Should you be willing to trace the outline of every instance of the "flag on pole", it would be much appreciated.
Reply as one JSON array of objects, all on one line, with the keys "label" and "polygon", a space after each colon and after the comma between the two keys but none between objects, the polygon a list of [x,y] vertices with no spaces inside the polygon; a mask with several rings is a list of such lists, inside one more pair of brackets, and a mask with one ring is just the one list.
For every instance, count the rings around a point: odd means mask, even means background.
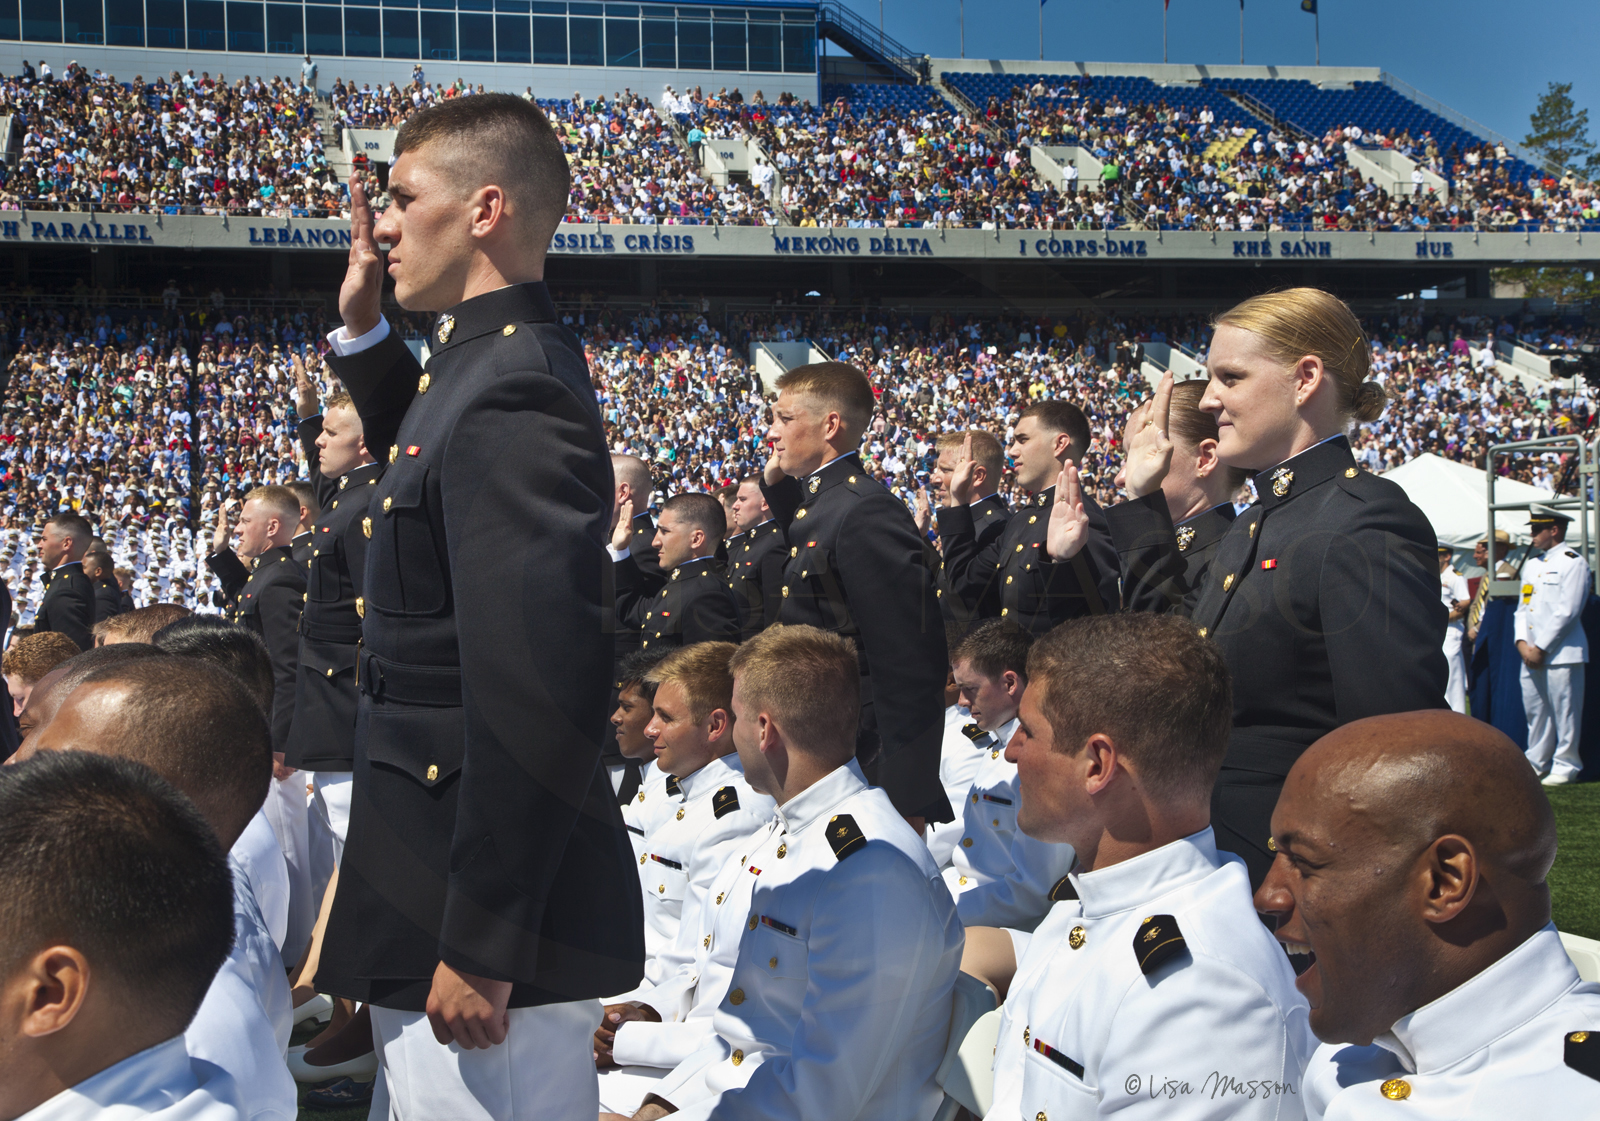
[{"label": "flag on pole", "polygon": [[1301,0],[1301,7],[1304,12],[1316,14],[1318,9],[1318,0]]}]

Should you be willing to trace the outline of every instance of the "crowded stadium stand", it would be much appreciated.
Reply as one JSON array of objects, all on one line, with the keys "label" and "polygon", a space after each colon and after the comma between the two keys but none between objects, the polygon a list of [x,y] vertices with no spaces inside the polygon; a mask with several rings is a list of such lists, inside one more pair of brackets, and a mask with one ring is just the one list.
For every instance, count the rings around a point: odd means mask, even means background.
[{"label": "crowded stadium stand", "polygon": [[[213,28],[209,6],[149,9],[141,26],[110,3],[86,7],[69,27],[0,20],[0,324],[5,554],[21,623],[39,599],[36,526],[63,506],[96,518],[139,603],[165,598],[208,608],[219,589],[201,561],[218,512],[256,485],[304,476],[295,430],[292,353],[329,392],[338,386],[322,362],[349,235],[349,180],[367,175],[382,208],[394,130],[426,105],[496,89],[534,99],[555,125],[573,170],[568,216],[554,242],[550,278],[564,318],[585,344],[612,446],[655,463],[659,490],[712,489],[756,470],[764,458],[765,389],[796,353],[850,360],[871,372],[883,406],[867,445],[871,466],[910,504],[927,481],[937,432],[979,425],[1005,434],[1030,399],[1062,395],[1085,406],[1095,430],[1084,473],[1102,502],[1115,500],[1121,417],[1161,372],[1198,373],[1215,308],[1246,293],[1299,282],[1327,286],[1357,304],[1395,405],[1355,437],[1358,460],[1380,472],[1427,453],[1479,463],[1490,444],[1587,428],[1592,390],[1538,356],[1595,339],[1595,325],[1571,310],[1494,298],[1493,267],[1590,260],[1569,234],[1600,228],[1595,188],[1375,70],[1028,63],[922,58],[832,4],[606,5],[534,4],[530,13],[346,11],[342,26],[317,5],[255,5],[233,4]],[[1534,456],[1507,469],[1533,485],[1553,486],[1560,463]],[[417,349],[430,324],[390,308]]]}]

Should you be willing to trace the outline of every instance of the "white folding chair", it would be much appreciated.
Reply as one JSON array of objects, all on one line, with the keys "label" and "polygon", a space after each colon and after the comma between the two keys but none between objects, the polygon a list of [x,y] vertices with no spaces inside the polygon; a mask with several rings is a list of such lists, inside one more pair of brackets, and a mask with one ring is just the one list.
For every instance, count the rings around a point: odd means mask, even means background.
[{"label": "white folding chair", "polygon": [[966,1107],[976,1118],[982,1118],[992,1104],[994,1052],[1000,1017],[993,990],[972,976],[960,972],[954,988],[951,1023],[946,1052],[936,1075],[936,1082],[946,1095],[932,1121],[953,1121],[961,1107]]},{"label": "white folding chair", "polygon": [[1576,967],[1582,979],[1591,982],[1600,981],[1600,941],[1562,932],[1560,936],[1564,948]]}]

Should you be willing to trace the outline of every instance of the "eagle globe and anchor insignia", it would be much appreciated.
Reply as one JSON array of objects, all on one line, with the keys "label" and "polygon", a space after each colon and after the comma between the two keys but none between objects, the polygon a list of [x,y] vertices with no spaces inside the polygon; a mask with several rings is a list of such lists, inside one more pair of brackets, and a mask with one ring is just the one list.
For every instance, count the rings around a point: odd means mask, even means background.
[{"label": "eagle globe and anchor insignia", "polygon": [[437,331],[437,337],[440,345],[447,344],[452,336],[455,324],[453,316],[449,315],[445,315],[440,320]]},{"label": "eagle globe and anchor insignia", "polygon": [[1196,532],[1193,526],[1179,526],[1176,532],[1176,540],[1179,551],[1186,551],[1190,546],[1194,538]]},{"label": "eagle globe and anchor insignia", "polygon": [[1292,470],[1286,467],[1280,467],[1271,474],[1271,484],[1273,493],[1276,497],[1283,498],[1288,494],[1293,481],[1294,475]]}]

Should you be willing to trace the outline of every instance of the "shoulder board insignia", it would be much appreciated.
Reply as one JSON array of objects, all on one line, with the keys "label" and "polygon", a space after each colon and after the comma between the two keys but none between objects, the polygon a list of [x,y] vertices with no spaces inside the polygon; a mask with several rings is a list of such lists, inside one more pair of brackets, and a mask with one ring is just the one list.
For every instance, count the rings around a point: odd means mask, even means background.
[{"label": "shoulder board insignia", "polygon": [[642,837],[645,835],[644,830],[639,827],[631,825],[625,825],[628,832],[636,834]]},{"label": "shoulder board insignia", "polygon": [[730,785],[719,789],[713,797],[714,816],[718,819],[730,812],[737,811],[740,807],[736,787]]},{"label": "shoulder board insignia", "polygon": [[837,859],[841,860],[866,846],[866,838],[851,815],[843,814],[832,817],[827,828],[827,837]]},{"label": "shoulder board insignia", "polygon": [[1567,1066],[1592,1079],[1600,1081],[1600,1028],[1595,1031],[1579,1030],[1568,1033],[1564,1038],[1564,1061]]},{"label": "shoulder board insignia", "polygon": [[961,729],[962,733],[970,739],[976,740],[984,734],[979,725],[974,722],[963,725]]},{"label": "shoulder board insignia", "polygon": [[1177,955],[1186,951],[1186,944],[1173,915],[1157,915],[1146,918],[1138,929],[1134,939],[1134,948],[1142,973],[1149,976]]},{"label": "shoulder board insignia", "polygon": [[1569,558],[1576,559],[1580,559],[1580,555],[1576,551],[1570,550],[1566,550],[1566,554]]},{"label": "shoulder board insignia", "polygon": [[1069,874],[1062,877],[1053,885],[1048,894],[1049,900],[1053,902],[1079,899],[1077,891],[1072,882]]},{"label": "shoulder board insignia", "polygon": [[681,793],[681,788],[677,776],[673,775],[669,775],[666,780],[665,785],[665,790],[667,794],[675,796]]}]

